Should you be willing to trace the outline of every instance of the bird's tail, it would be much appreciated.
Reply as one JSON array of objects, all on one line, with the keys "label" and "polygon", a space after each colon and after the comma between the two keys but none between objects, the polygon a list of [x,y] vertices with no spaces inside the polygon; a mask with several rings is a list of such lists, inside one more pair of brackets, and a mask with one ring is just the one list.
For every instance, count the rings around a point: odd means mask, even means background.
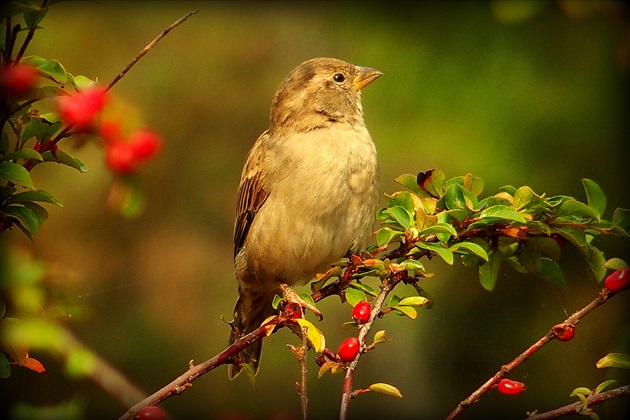
[{"label": "bird's tail", "polygon": [[[234,309],[233,320],[231,324],[231,329],[229,337],[229,345],[233,344],[238,339],[251,332],[260,326],[264,320],[276,312],[272,307],[273,295],[271,297],[260,295],[253,296],[249,294],[241,292]],[[252,367],[254,374],[258,372],[260,364],[262,348],[262,339],[256,341],[239,353],[240,363],[232,364],[228,365],[228,378],[232,380],[237,377],[242,370],[242,364],[245,363]]]}]

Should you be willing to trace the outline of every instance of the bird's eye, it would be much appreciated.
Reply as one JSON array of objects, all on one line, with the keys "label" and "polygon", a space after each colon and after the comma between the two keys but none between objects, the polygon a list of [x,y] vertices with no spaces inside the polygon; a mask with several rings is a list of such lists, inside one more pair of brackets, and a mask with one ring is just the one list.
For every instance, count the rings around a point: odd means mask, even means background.
[{"label": "bird's eye", "polygon": [[338,83],[340,83],[344,82],[346,78],[345,77],[344,75],[340,73],[337,73],[333,75],[333,80]]}]

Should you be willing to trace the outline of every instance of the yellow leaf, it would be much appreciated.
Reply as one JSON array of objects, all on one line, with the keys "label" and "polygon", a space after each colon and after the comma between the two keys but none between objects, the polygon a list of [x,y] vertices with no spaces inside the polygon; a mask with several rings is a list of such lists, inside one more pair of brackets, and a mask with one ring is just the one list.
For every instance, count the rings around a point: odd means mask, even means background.
[{"label": "yellow leaf", "polygon": [[322,332],[313,324],[307,320],[302,318],[300,318],[295,320],[303,329],[306,328],[306,335],[314,350],[318,353],[322,352],[325,348],[325,338]]},{"label": "yellow leaf", "polygon": [[393,309],[407,316],[412,319],[416,319],[417,317],[417,312],[413,307],[409,306],[394,306]]},{"label": "yellow leaf", "polygon": [[372,391],[381,393],[393,396],[400,398],[403,398],[402,395],[399,390],[395,387],[391,385],[384,383],[375,383],[371,385],[370,385],[368,389]]}]

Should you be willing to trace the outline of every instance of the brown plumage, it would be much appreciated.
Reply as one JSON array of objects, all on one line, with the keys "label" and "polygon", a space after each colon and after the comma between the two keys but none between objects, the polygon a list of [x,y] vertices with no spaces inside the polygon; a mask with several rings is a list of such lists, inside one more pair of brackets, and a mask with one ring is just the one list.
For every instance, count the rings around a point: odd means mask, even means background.
[{"label": "brown plumage", "polygon": [[[378,198],[378,167],[375,147],[364,123],[360,90],[382,74],[377,70],[353,65],[334,58],[315,58],[300,64],[282,82],[273,99],[269,127],[256,141],[249,153],[242,171],[238,193],[234,240],[235,276],[237,280],[239,296],[234,312],[230,343],[260,326],[261,322],[273,314],[272,301],[283,283],[290,286],[303,284],[348,253],[361,250],[371,237]],[[258,370],[262,345],[260,340],[240,353],[241,361]],[[240,365],[229,365],[228,374],[231,380],[241,371]]]}]

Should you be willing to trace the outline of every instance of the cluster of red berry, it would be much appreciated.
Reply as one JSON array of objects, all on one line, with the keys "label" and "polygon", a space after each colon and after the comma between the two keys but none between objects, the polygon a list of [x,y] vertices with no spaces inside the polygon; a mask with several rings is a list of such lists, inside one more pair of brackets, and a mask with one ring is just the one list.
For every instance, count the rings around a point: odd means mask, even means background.
[{"label": "cluster of red berry", "polygon": [[[342,361],[347,362],[352,362],[360,351],[360,341],[355,337],[351,337],[342,342],[337,352],[337,354]],[[360,324],[368,322],[371,312],[371,305],[366,301],[360,301],[353,307],[352,316],[355,321]]]},{"label": "cluster of red berry", "polygon": [[28,93],[36,84],[40,74],[38,70],[32,66],[25,64],[16,64],[3,67],[0,73],[0,87],[7,95],[15,97],[20,97]]},{"label": "cluster of red berry", "polygon": [[[106,143],[105,162],[108,168],[118,174],[128,174],[136,171],[139,166],[157,154],[161,148],[161,141],[158,135],[148,130],[139,130],[127,138],[122,133],[120,121],[106,121],[101,124],[99,133]],[[78,131],[86,132],[94,129],[96,118],[108,101],[107,90],[95,87],[74,95],[65,96],[58,99],[58,106],[61,119]]]},{"label": "cluster of red berry", "polygon": [[[107,90],[101,87],[91,87],[74,94],[58,96],[56,103],[60,119],[77,133],[90,133],[97,134],[105,140],[106,147],[105,154],[105,163],[110,170],[119,174],[129,174],[137,170],[139,166],[154,156],[160,151],[162,143],[158,135],[148,130],[139,130],[127,138],[123,134],[118,121],[103,122],[99,130],[97,124],[98,118],[109,99]],[[35,67],[27,64],[18,64],[5,67],[0,72],[0,86],[7,95],[19,98],[27,94],[36,86],[40,73]],[[49,150],[54,153],[57,149],[56,142],[48,141],[43,144],[37,143],[35,149],[42,152]]]},{"label": "cluster of red berry", "polygon": [[102,123],[101,130],[101,136],[105,140],[107,145],[105,155],[105,161],[107,166],[113,171],[117,173],[124,174],[132,173],[142,164],[157,154],[161,148],[161,140],[156,134],[147,130],[140,130],[136,132],[127,140],[123,135],[119,123],[115,122]]}]

